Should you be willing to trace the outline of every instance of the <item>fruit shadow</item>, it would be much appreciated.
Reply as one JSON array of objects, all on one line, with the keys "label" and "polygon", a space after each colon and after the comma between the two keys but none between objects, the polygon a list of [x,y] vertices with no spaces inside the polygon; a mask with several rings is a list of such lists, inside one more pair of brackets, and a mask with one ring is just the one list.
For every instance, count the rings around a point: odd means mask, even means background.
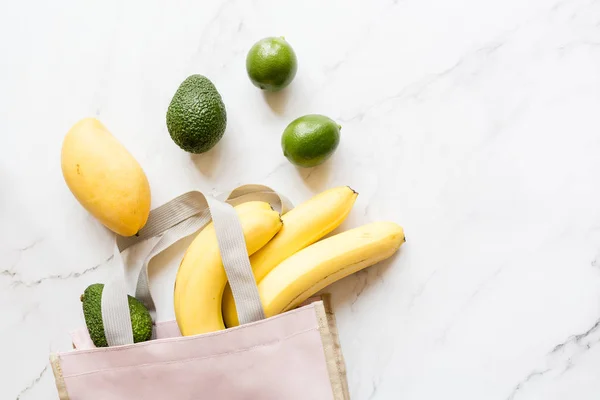
[{"label": "fruit shadow", "polygon": [[[190,154],[190,158],[199,171],[204,175],[208,177],[212,177],[216,170],[219,162],[222,157],[225,150],[223,140],[221,140],[216,146],[207,152],[198,154]],[[227,132],[224,134],[227,135]]]},{"label": "fruit shadow", "polygon": [[372,290],[383,290],[378,286],[383,282],[388,271],[396,262],[397,258],[401,256],[402,250],[402,246],[396,253],[389,258],[379,263],[355,273],[323,289],[320,293],[327,293],[331,295],[332,305],[334,310],[339,307],[349,307],[353,309],[362,296],[367,296]]},{"label": "fruit shadow", "polygon": [[328,160],[326,162],[316,167],[308,168],[296,167],[297,172],[302,178],[306,186],[307,186],[313,191],[320,191],[324,190],[327,183],[331,174],[331,164]]},{"label": "fruit shadow", "polygon": [[287,87],[280,91],[276,92],[272,92],[264,91],[263,96],[266,102],[274,113],[281,115],[285,113],[286,106],[289,101],[290,94],[289,87]]}]

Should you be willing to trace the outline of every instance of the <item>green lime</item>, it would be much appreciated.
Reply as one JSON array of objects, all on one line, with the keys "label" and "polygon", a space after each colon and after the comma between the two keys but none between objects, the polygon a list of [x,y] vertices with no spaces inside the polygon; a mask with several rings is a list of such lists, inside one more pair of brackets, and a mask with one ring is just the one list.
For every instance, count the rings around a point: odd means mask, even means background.
[{"label": "green lime", "polygon": [[294,51],[288,42],[282,37],[268,37],[257,42],[249,51],[246,60],[246,67],[249,78],[255,86],[261,89],[269,91],[278,91],[289,85],[295,76],[297,71],[297,59]]},{"label": "green lime", "polygon": [[291,122],[286,128],[283,133],[281,141],[283,152],[290,162],[301,167],[314,167],[324,162],[331,156],[338,146],[340,139],[340,132],[341,126],[328,117],[321,115],[312,114],[303,116]]}]

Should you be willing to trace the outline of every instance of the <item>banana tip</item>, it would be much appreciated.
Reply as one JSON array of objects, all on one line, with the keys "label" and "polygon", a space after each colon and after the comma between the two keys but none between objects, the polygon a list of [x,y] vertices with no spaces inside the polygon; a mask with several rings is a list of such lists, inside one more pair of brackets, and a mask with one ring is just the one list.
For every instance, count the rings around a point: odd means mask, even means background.
[{"label": "banana tip", "polygon": [[358,195],[359,193],[352,188],[353,187],[347,186],[354,194]]}]

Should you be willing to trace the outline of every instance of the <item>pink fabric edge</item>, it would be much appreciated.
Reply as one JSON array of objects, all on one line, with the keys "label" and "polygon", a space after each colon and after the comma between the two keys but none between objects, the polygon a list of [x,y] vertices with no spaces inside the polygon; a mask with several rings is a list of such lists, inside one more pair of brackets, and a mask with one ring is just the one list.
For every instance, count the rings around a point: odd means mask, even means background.
[{"label": "pink fabric edge", "polygon": [[[81,351],[97,349],[90,337],[87,327],[82,327],[69,332],[73,346],[76,350]],[[175,320],[170,320],[168,321],[162,321],[154,323],[155,329],[155,340],[177,337],[181,336],[178,325]],[[300,308],[321,300],[321,296],[313,296],[300,305]],[[226,330],[239,328],[240,327],[227,328]],[[254,323],[262,322],[260,320]],[[243,326],[251,325],[252,324],[247,324]]]},{"label": "pink fabric edge", "polygon": [[[171,328],[173,324],[177,327],[177,323],[174,319],[170,321],[162,321],[155,324],[157,328],[157,338],[146,342],[120,346],[97,348],[93,343],[86,328],[80,328],[70,333],[73,344],[76,351],[58,352],[61,357],[72,355],[76,353],[80,353],[102,351],[114,351],[128,348],[134,346],[138,347],[152,344],[158,341],[166,341],[175,339],[180,340],[192,340],[199,335],[183,337],[179,335],[159,336],[158,329],[160,325],[163,328]],[[290,314],[299,312],[307,308],[314,308],[313,302],[299,308],[258,321],[218,331],[202,334],[202,336],[214,336],[221,335],[236,330],[241,330],[283,317]]]}]

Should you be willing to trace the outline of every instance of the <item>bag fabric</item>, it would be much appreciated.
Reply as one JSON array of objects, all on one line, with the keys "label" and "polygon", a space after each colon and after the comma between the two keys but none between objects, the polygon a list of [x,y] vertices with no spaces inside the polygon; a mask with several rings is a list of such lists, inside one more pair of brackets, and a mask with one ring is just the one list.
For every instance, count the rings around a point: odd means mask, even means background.
[{"label": "bag fabric", "polygon": [[136,238],[117,238],[113,262],[122,266],[121,251],[149,238],[159,238],[146,257],[139,276],[136,297],[146,305],[155,318],[155,310],[150,291],[147,267],[152,258],[183,237],[195,233],[213,219],[224,266],[233,292],[240,319],[246,323],[235,328],[194,336],[182,337],[175,321],[156,323],[152,341],[134,344],[123,279],[107,284],[103,292],[102,311],[107,339],[111,347],[95,349],[85,329],[72,334],[75,350],[50,355],[60,400],[189,399],[323,399],[344,400],[349,399],[344,362],[338,340],[334,317],[326,296],[298,309],[265,319],[246,251],[240,225],[232,205],[255,200],[267,201],[284,214],[291,206],[289,202],[269,188],[258,185],[249,185],[237,189],[220,199],[207,198],[199,192],[189,192],[152,211],[147,224]]}]

